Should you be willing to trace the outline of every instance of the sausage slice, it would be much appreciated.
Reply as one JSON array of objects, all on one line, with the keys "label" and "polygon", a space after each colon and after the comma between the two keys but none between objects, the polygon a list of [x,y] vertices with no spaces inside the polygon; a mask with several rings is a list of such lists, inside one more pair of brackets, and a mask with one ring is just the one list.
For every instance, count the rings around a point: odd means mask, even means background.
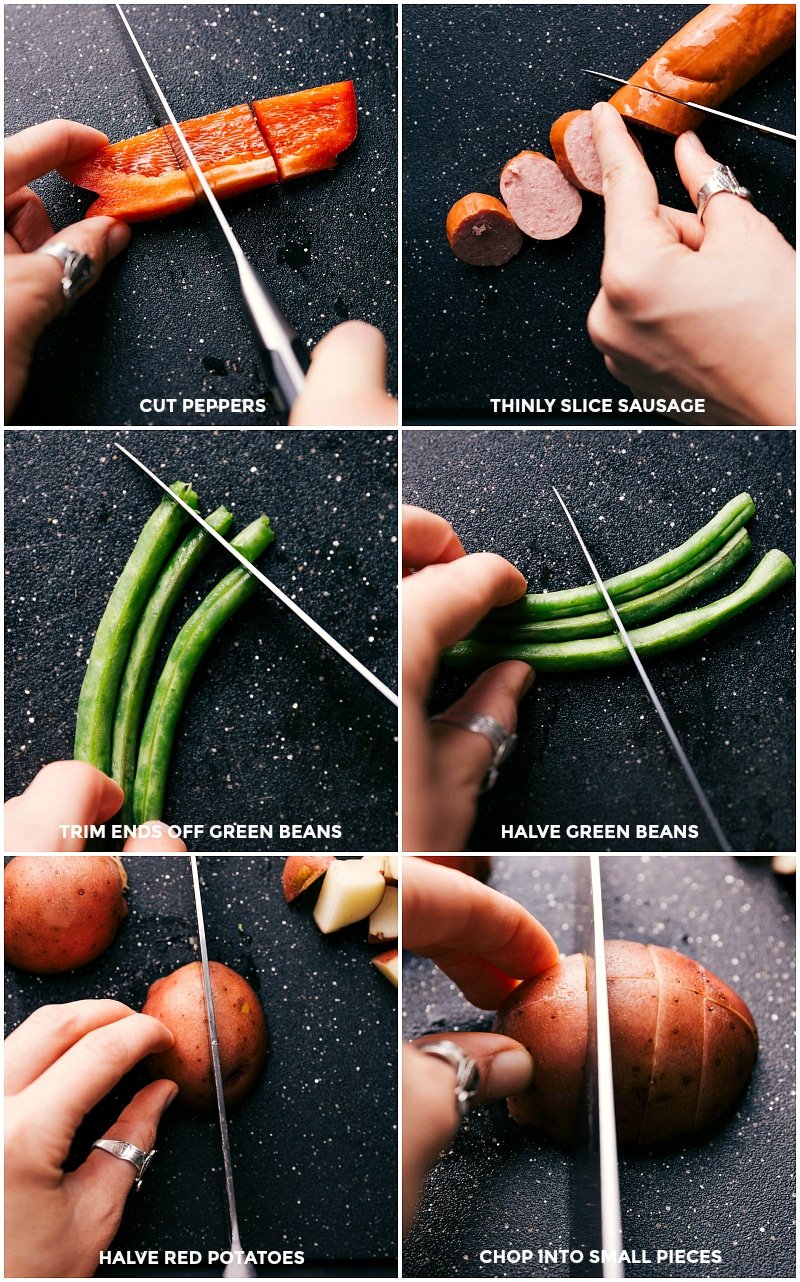
[{"label": "sausage slice", "polygon": [[591,116],[589,110],[575,110],[563,114],[555,121],[550,130],[550,142],[557,163],[563,174],[573,186],[598,195],[602,195],[602,171],[594,143]]},{"label": "sausage slice", "polygon": [[457,201],[448,212],[446,223],[446,233],[450,247],[458,259],[471,265],[492,267],[504,265],[519,252],[523,243],[523,237],[515,222],[502,202],[490,195],[479,193],[470,193]]},{"label": "sausage slice", "polygon": [[534,239],[543,240],[557,239],[569,233],[578,221],[582,207],[582,198],[578,191],[564,176],[556,163],[539,152],[526,150],[513,157],[503,168],[500,178],[500,191],[511,215],[520,230]]}]

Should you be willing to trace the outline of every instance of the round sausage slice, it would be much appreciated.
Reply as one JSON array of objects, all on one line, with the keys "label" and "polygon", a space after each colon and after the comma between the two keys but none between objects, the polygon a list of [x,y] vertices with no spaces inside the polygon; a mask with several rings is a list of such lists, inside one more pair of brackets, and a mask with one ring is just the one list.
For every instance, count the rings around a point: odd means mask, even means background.
[{"label": "round sausage slice", "polygon": [[589,110],[575,110],[563,114],[553,124],[550,131],[550,143],[557,163],[563,174],[573,186],[598,195],[602,195],[602,170],[594,143],[591,116]]},{"label": "round sausage slice", "polygon": [[456,257],[470,265],[494,267],[503,265],[519,252],[523,243],[523,236],[503,203],[489,194],[471,193],[456,201],[447,215],[446,230],[449,245]]},{"label": "round sausage slice", "polygon": [[564,176],[556,163],[539,152],[526,150],[513,157],[503,168],[500,178],[500,191],[511,215],[520,230],[534,239],[543,240],[557,239],[569,233],[578,221],[582,207],[582,199],[579,192]]}]

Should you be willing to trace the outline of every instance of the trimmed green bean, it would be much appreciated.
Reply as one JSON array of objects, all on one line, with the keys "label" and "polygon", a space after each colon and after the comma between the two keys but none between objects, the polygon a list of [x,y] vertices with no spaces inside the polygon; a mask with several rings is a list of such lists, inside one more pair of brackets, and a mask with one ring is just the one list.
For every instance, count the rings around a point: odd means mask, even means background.
[{"label": "trimmed green bean", "polygon": [[[618,613],[627,629],[665,614],[681,602],[696,596],[728,573],[752,549],[748,532],[742,528],[713,557],[668,586],[618,606]],[[611,634],[616,630],[609,611],[603,611],[504,627],[497,621],[480,625],[472,635],[476,639],[508,644],[518,642],[540,643],[565,641]]]},{"label": "trimmed green bean", "polygon": [[[145,608],[156,579],[189,517],[179,505],[164,497],[146,523],[112,591],[96,632],[79,696],[73,757],[77,760],[87,761],[108,774],[111,768],[111,747],[113,718],[120,681],[136,626]],[[197,508],[199,498],[189,484],[177,481],[170,488],[191,507]]]},{"label": "trimmed green bean", "polygon": [[[762,600],[791,579],[795,573],[792,561],[779,550],[770,550],[746,581],[735,591],[706,605],[630,632],[629,636],[639,654],[645,658],[674,650],[700,639],[741,612]],[[531,664],[537,673],[578,671],[622,665],[631,661],[628,652],[619,634],[610,636],[546,644],[497,644],[467,639],[444,652],[444,662],[450,666],[471,668],[482,667],[507,659],[519,659]]]},{"label": "trimmed green bean", "polygon": [[[195,671],[212,642],[223,626],[257,589],[257,579],[239,566],[217,584],[183,626],[173,644],[156,686],[146,718],[140,741],[133,794],[134,822],[138,824],[162,818],[168,770],[177,723]],[[275,538],[268,519],[264,515],[245,528],[231,543],[249,560],[254,562]]]},{"label": "trimmed green bean", "polygon": [[[197,525],[178,547],[164,568],[154,588],[134,635],[118,694],[113,730],[111,775],[124,790],[124,802],[119,817],[120,823],[133,824],[133,792],[139,732],[148,682],[157,651],[170,617],[188,582],[215,540]],[[207,525],[226,536],[233,523],[233,515],[223,505],[206,518]]]},{"label": "trimmed green bean", "polygon": [[[681,545],[643,565],[607,580],[605,586],[615,604],[633,599],[668,585],[707,559],[750,519],[756,509],[752,498],[744,492],[730,501],[704,526]],[[592,583],[580,587],[549,592],[527,594],[518,601],[492,612],[490,619],[509,623],[532,622],[536,620],[583,614],[602,606],[603,598],[596,585]]]}]

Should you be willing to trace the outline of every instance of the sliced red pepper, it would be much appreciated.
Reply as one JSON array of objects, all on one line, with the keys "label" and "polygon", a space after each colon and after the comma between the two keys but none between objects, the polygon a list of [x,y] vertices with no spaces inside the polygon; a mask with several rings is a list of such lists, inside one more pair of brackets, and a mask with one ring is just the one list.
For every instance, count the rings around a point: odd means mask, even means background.
[{"label": "sliced red pepper", "polygon": [[291,94],[254,101],[253,106],[258,124],[276,161],[281,180],[302,176],[332,167],[340,153],[352,144],[357,134],[357,111],[353,81],[347,81],[310,89]]}]

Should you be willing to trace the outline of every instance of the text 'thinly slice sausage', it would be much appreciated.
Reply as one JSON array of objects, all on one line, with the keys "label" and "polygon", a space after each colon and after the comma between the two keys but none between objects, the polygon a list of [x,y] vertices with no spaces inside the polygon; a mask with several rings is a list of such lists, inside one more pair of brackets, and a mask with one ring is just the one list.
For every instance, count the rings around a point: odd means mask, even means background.
[{"label": "text 'thinly slice sausage'", "polygon": [[602,194],[602,170],[594,143],[591,116],[589,110],[575,110],[563,114],[555,121],[550,130],[550,142],[557,163],[563,174],[573,186],[598,195]]},{"label": "text 'thinly slice sausage'", "polygon": [[470,193],[457,201],[447,214],[446,233],[450,248],[461,261],[476,266],[502,266],[518,253],[523,243],[523,236],[506,207],[495,197],[481,193]]},{"label": "text 'thinly slice sausage'", "polygon": [[714,4],[707,7],[689,21],[630,78],[639,88],[624,86],[609,100],[625,119],[634,119],[656,130],[675,135],[697,127],[704,119],[702,112],[643,91],[652,88],[714,108],[723,102],[793,44],[795,37],[795,4]]},{"label": "text 'thinly slice sausage'", "polygon": [[578,221],[582,207],[582,199],[579,192],[564,176],[556,163],[539,152],[526,150],[513,157],[503,168],[500,178],[501,194],[515,223],[526,235],[539,240],[557,239],[569,233]]}]

